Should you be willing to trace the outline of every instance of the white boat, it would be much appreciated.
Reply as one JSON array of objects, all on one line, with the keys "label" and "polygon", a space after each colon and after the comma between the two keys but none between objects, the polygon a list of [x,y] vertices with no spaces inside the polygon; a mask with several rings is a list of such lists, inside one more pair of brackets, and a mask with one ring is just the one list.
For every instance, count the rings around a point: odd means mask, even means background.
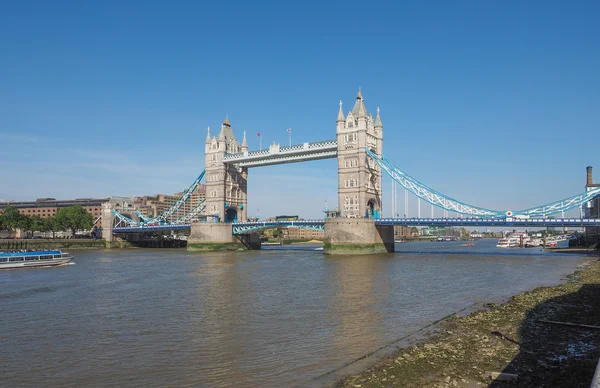
[{"label": "white boat", "polygon": [[517,231],[508,234],[505,238],[503,238],[498,241],[497,247],[506,248],[523,247],[530,246],[532,240],[530,236],[528,236],[527,232],[523,231]]},{"label": "white boat", "polygon": [[44,251],[7,252],[0,252],[0,269],[13,269],[18,268],[41,267],[56,266],[65,264],[70,262],[74,258],[68,253],[64,253],[59,250],[48,250]]},{"label": "white boat", "polygon": [[572,235],[560,235],[556,236],[552,236],[548,238],[546,243],[546,247],[551,248],[568,248],[570,243],[570,240],[576,240],[576,237]]},{"label": "white boat", "polygon": [[519,247],[520,241],[520,239],[513,237],[509,237],[505,238],[500,238],[496,246],[497,247],[502,248],[506,248]]}]

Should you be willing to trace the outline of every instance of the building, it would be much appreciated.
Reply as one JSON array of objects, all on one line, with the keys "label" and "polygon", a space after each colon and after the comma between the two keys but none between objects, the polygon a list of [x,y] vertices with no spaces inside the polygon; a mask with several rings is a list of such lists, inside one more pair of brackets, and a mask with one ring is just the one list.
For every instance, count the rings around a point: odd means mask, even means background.
[{"label": "building", "polygon": [[359,90],[353,109],[344,117],[341,100],[338,114],[336,131],[338,152],[338,207],[342,218],[356,218],[371,217],[378,218],[381,213],[382,199],[381,193],[382,171],[366,153],[365,148],[369,147],[377,156],[382,157],[383,127],[378,108],[376,118],[369,114],[366,109],[361,91]]},{"label": "building", "polygon": [[[185,193],[183,191],[172,195],[164,194],[149,195],[137,197],[134,197],[134,203],[139,212],[148,217],[153,218],[167,210]],[[199,184],[189,198],[175,214],[170,218],[176,219],[185,215],[197,207],[200,203],[206,199],[206,185]]]},{"label": "building", "polygon": [[396,241],[401,240],[412,237],[411,232],[411,227],[403,225],[398,225],[400,226],[394,226],[394,233],[395,239]]},{"label": "building", "polygon": [[234,154],[248,151],[248,148],[245,131],[241,145],[237,140],[227,117],[222,125],[218,137],[211,137],[209,126],[205,143],[206,189],[206,213],[220,221],[230,222],[243,221],[247,220],[247,190],[248,168],[243,166],[239,168],[233,165],[223,163],[226,154]]},{"label": "building", "polygon": [[305,228],[293,227],[287,227],[287,237],[284,232],[284,238],[292,240],[324,240],[324,230],[317,230]]},{"label": "building", "polygon": [[32,216],[36,215],[42,218],[44,218],[56,215],[57,211],[61,208],[76,205],[80,205],[91,214],[94,220],[97,220],[101,215],[102,204],[108,201],[108,198],[86,198],[70,200],[57,200],[54,198],[40,198],[35,201],[10,201],[0,202],[0,212],[7,207],[16,207],[20,213],[28,216]]}]

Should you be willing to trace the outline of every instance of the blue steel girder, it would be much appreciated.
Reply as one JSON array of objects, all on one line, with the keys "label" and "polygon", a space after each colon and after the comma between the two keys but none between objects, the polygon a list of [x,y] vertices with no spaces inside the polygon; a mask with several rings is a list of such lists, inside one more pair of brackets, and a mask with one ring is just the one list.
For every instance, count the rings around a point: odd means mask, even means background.
[{"label": "blue steel girder", "polygon": [[138,210],[135,210],[135,212],[138,216],[143,222],[147,222],[151,220],[151,218],[145,215]]},{"label": "blue steel girder", "polygon": [[156,217],[147,221],[149,223],[161,223],[166,221],[170,217],[178,211],[187,201],[198,186],[203,178],[205,174],[206,170],[204,169],[201,173],[187,190],[179,197],[177,201],[173,203],[170,207]]},{"label": "blue steel girder", "polygon": [[305,221],[275,221],[253,222],[241,222],[232,224],[232,231],[234,235],[238,234],[242,234],[250,231],[280,227],[296,227],[315,230],[324,230],[324,220],[307,220]]},{"label": "blue steel girder", "polygon": [[415,226],[458,226],[475,227],[479,226],[492,227],[514,226],[517,227],[555,227],[569,226],[573,227],[590,226],[600,226],[600,219],[582,218],[522,218],[507,217],[503,218],[382,218],[375,221],[375,225],[392,225]]},{"label": "blue steel girder", "polygon": [[187,224],[191,222],[194,218],[198,217],[201,213],[206,207],[205,203],[206,199],[204,199],[193,209],[172,223],[175,224]]},{"label": "blue steel girder", "polygon": [[113,215],[119,219],[119,224],[118,222],[117,227],[121,222],[124,223],[129,226],[137,226],[141,225],[139,223],[124,215],[113,209],[111,211]]},{"label": "blue steel girder", "polygon": [[133,233],[154,232],[159,231],[182,230],[187,230],[191,228],[191,224],[182,224],[178,225],[168,224],[163,224],[165,225],[149,226],[125,227],[121,227],[113,228],[113,234],[122,233]]},{"label": "blue steel girder", "polygon": [[225,154],[223,162],[226,164],[233,164],[240,167],[255,167],[315,160],[334,158],[337,156],[337,140],[329,140],[282,147],[277,146],[258,151],[247,151],[243,153],[229,154]]},{"label": "blue steel girder", "polygon": [[600,187],[592,189],[580,194],[544,205],[527,209],[508,212],[489,209],[473,206],[454,199],[435,190],[420,182],[407,174],[395,165],[392,161],[385,157],[380,158],[367,147],[366,152],[377,164],[384,171],[394,180],[418,197],[440,208],[458,213],[477,217],[498,218],[502,218],[506,216],[518,216],[527,217],[544,216],[558,213],[575,208],[579,207],[596,197],[600,196]]}]

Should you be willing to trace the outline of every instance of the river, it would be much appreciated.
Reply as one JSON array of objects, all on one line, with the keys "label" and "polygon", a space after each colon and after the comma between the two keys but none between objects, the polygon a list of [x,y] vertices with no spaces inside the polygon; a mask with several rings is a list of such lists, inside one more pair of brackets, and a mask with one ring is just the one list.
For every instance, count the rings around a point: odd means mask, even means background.
[{"label": "river", "polygon": [[366,361],[352,362],[386,345],[397,345],[397,340],[449,314],[488,302],[500,302],[517,293],[543,285],[557,284],[587,259],[580,256],[543,253],[538,249],[502,249],[494,247],[496,240],[482,240],[467,248],[460,242],[398,244],[395,255],[329,257],[309,246],[227,253],[188,253],[183,250],[156,249],[73,251],[76,264],[55,268],[8,270],[0,271],[0,386],[15,387],[70,387],[93,386],[164,387],[259,387],[326,386],[347,373],[353,373],[366,366]]}]

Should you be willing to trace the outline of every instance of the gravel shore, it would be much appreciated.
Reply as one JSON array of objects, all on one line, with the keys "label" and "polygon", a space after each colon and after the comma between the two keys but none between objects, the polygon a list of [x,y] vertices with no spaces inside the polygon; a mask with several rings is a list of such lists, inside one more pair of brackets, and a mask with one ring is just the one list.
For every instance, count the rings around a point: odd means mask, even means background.
[{"label": "gravel shore", "polygon": [[568,387],[589,387],[600,355],[600,262],[593,260],[568,277],[565,283],[552,287],[542,287],[515,296],[503,305],[487,304],[484,309],[463,317],[453,316],[440,324],[437,331],[417,345],[406,349],[401,349],[393,356],[381,361],[361,374],[345,378],[336,385],[340,388],[353,387]]}]

